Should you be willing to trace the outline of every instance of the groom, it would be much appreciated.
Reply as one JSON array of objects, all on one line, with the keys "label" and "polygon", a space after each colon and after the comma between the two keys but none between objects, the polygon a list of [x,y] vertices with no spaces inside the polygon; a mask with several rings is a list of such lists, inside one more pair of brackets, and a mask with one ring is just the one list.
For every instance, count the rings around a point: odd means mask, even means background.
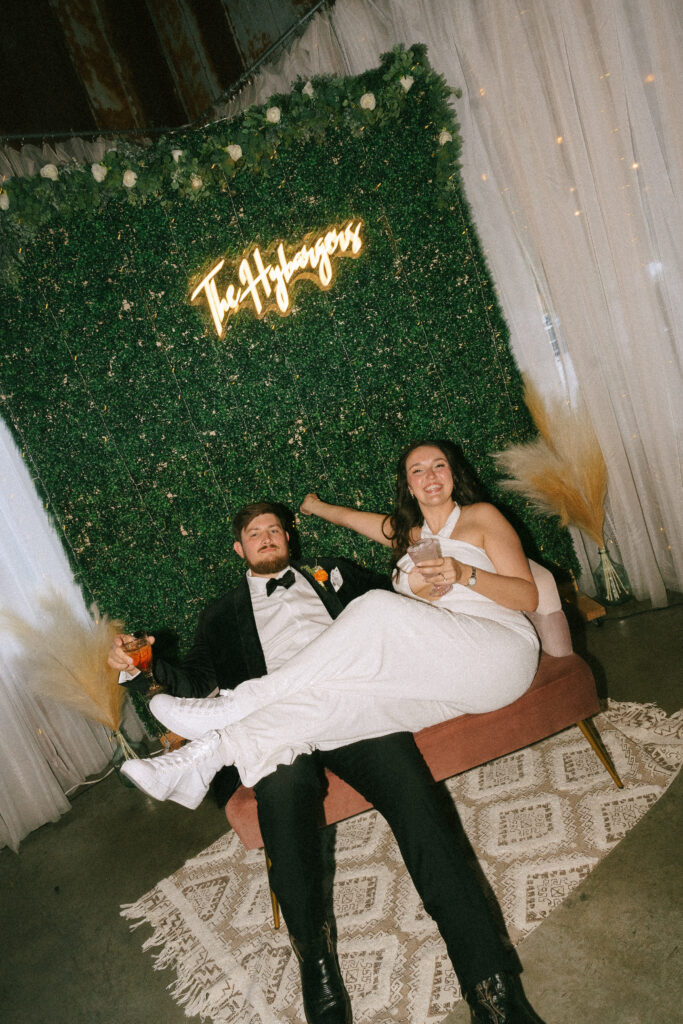
[{"label": "groom", "polygon": [[[504,946],[481,888],[462,851],[454,826],[410,733],[357,742],[335,750],[299,756],[291,765],[282,765],[255,785],[260,829],[271,862],[270,881],[280,903],[300,969],[305,1016],[308,1024],[352,1024],[350,1001],[341,976],[324,897],[322,852],[318,827],[321,796],[321,771],[326,766],[360,792],[387,819],[424,906],[437,924],[472,1013],[472,1024],[542,1024],[522,993],[515,956]],[[154,657],[153,678],[167,693],[183,697],[206,697],[218,687],[234,689],[243,680],[261,676],[287,661],[328,626],[352,600],[372,589],[391,589],[390,581],[345,559],[324,559],[314,568],[291,561],[283,507],[263,501],[243,507],[233,519],[234,549],[249,567],[239,586],[218,599],[201,613],[193,646],[180,667]],[[120,648],[124,637],[118,637],[109,652],[109,666],[123,671],[133,664]],[[223,792],[226,799],[240,782],[233,766],[222,771]]]}]

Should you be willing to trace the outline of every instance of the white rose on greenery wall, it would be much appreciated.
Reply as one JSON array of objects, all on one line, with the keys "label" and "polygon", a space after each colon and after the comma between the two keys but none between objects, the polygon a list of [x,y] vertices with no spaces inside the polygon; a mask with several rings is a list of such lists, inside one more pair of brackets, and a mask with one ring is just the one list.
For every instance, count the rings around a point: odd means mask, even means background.
[{"label": "white rose on greenery wall", "polygon": [[302,93],[307,95],[312,98],[314,94],[314,89],[311,81],[309,79],[306,83],[302,89]]},{"label": "white rose on greenery wall", "polygon": [[9,196],[5,191],[0,194],[0,209],[5,210],[9,209],[10,201]]},{"label": "white rose on greenery wall", "polygon": [[268,122],[272,124],[276,124],[280,121],[281,117],[281,113],[280,108],[276,106],[272,106],[267,109],[266,114],[266,118]]},{"label": "white rose on greenery wall", "polygon": [[183,149],[174,149],[170,152],[175,163],[178,163],[183,154]]},{"label": "white rose on greenery wall", "polygon": [[375,96],[371,91],[362,95],[359,101],[361,108],[371,111],[375,109],[376,105],[376,100]]},{"label": "white rose on greenery wall", "polygon": [[123,185],[127,188],[133,188],[137,181],[137,173],[131,170],[126,170],[123,175]]},{"label": "white rose on greenery wall", "polygon": [[439,136],[439,145],[443,146],[444,145],[452,141],[452,136],[450,132],[443,130]]},{"label": "white rose on greenery wall", "polygon": [[195,174],[192,174],[190,180],[192,188],[197,189],[201,188],[203,184],[202,178]]},{"label": "white rose on greenery wall", "polygon": [[243,154],[241,146],[237,144],[231,144],[226,147],[228,154],[235,163],[240,159],[241,159]]},{"label": "white rose on greenery wall", "polygon": [[414,77],[407,75],[409,76],[404,76],[399,79],[400,84],[406,93],[408,92],[414,83]]},{"label": "white rose on greenery wall", "polygon": [[40,175],[44,178],[56,181],[59,175],[57,167],[53,163],[49,163],[40,168]]},{"label": "white rose on greenery wall", "polygon": [[91,170],[93,177],[97,182],[101,183],[106,177],[108,172],[108,168],[99,163],[93,163],[91,166]]}]

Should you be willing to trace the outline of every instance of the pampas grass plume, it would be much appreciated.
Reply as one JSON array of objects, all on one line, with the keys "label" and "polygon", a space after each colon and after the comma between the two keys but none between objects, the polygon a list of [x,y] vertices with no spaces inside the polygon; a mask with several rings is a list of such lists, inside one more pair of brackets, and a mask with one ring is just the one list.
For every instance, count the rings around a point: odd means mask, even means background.
[{"label": "pampas grass plume", "polygon": [[39,600],[39,612],[36,625],[7,610],[0,613],[0,628],[10,633],[20,648],[21,675],[34,694],[65,705],[115,732],[119,730],[126,689],[118,684],[118,673],[108,667],[106,660],[114,635],[123,631],[123,624],[100,615],[96,605],[91,606],[92,619],[88,622],[78,616],[66,600],[54,591]]},{"label": "pampas grass plume", "polygon": [[573,408],[558,399],[546,405],[530,382],[526,382],[524,398],[541,436],[528,444],[512,446],[492,456],[510,479],[500,481],[501,487],[521,493],[542,513],[558,515],[562,524],[576,526],[593,539],[599,547],[603,547],[604,504],[607,490],[607,472],[604,458],[585,407]]}]

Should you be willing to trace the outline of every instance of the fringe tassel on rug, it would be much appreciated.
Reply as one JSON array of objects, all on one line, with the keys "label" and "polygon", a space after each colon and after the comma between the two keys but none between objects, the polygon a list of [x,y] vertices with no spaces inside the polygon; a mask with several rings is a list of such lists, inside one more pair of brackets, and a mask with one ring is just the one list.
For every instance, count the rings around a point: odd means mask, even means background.
[{"label": "fringe tassel on rug", "polygon": [[[237,1020],[238,1006],[244,999],[221,971],[218,981],[211,985],[210,979],[215,970],[211,955],[184,920],[179,910],[153,890],[135,903],[121,905],[121,917],[133,922],[130,926],[132,931],[148,923],[152,928],[152,935],[145,940],[142,946],[143,952],[152,951],[154,970],[174,969],[177,977],[167,988],[175,1001],[183,1007],[187,1016],[199,1016],[201,1020],[218,1021],[222,1019]],[[251,1014],[243,1020],[250,1020]]]}]

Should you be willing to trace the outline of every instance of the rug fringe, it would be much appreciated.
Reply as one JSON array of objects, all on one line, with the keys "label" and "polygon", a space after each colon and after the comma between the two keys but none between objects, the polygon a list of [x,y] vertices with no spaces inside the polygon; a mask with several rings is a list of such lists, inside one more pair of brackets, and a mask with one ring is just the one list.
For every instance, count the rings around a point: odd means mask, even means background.
[{"label": "rug fringe", "polygon": [[667,716],[666,712],[653,703],[643,703],[616,701],[608,698],[605,714],[609,721],[618,728],[634,732],[643,733],[649,731],[661,736],[676,739],[683,739],[683,709]]},{"label": "rug fringe", "polygon": [[[151,925],[152,933],[142,944],[143,953],[151,950],[154,970],[174,969],[177,977],[166,987],[174,1000],[184,1008],[187,1016],[199,1016],[201,1020],[216,1021],[223,1010],[232,1002],[233,1015],[243,999],[222,971],[218,980],[211,984],[211,979],[216,977],[215,965],[209,952],[191,928],[186,925],[178,910],[156,887],[135,903],[122,905],[120,915],[129,921],[131,932],[146,924]],[[238,1021],[234,1015],[229,1019]]]}]

